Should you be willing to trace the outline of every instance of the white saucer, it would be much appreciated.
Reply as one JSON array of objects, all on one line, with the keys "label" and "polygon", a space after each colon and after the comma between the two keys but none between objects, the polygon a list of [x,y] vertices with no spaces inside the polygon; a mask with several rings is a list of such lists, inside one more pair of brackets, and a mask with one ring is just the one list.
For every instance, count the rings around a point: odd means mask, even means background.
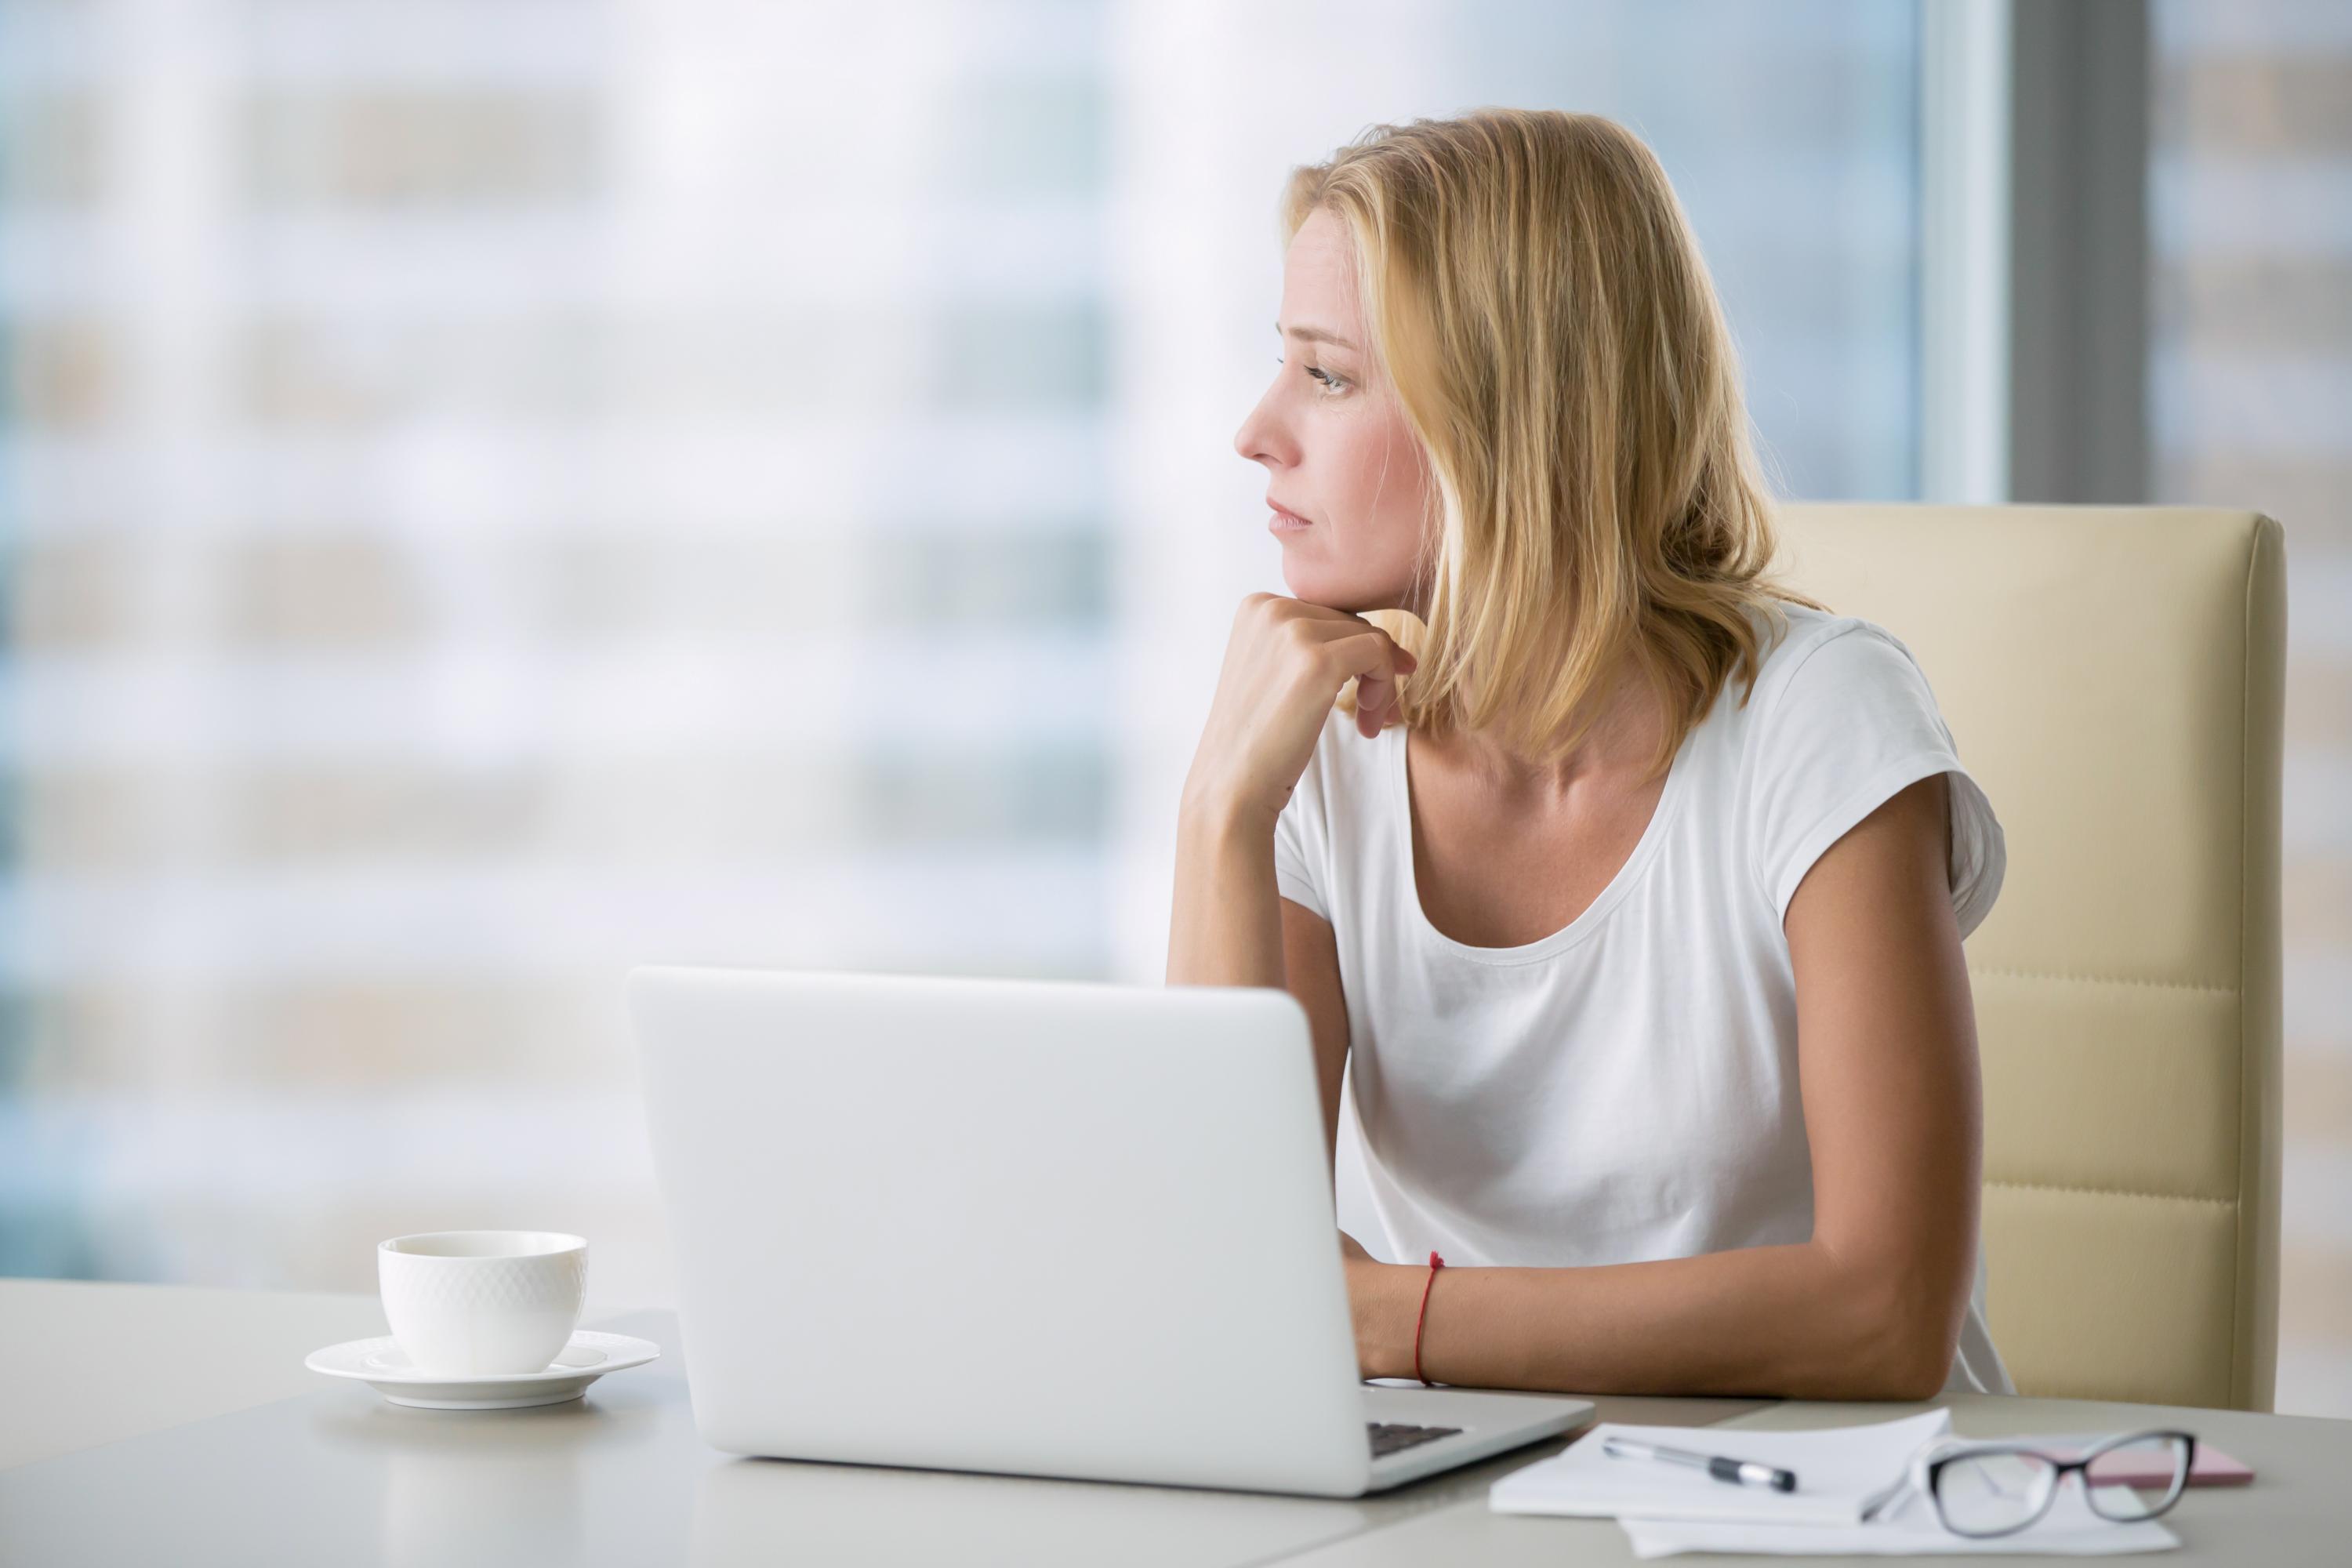
[{"label": "white saucer", "polygon": [[426,1373],[415,1367],[391,1335],[359,1340],[320,1349],[305,1359],[307,1368],[329,1375],[367,1381],[393,1404],[429,1409],[505,1409],[555,1404],[579,1398],[598,1376],[653,1361],[661,1354],[657,1344],[627,1335],[577,1330],[550,1366],[537,1373],[470,1375]]}]

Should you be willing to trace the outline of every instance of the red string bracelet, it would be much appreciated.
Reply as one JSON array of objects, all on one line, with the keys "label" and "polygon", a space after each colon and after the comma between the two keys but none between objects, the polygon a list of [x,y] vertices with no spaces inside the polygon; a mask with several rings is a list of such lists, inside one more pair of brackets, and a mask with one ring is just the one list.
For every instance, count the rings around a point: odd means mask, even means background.
[{"label": "red string bracelet", "polygon": [[1417,1316],[1413,1354],[1414,1375],[1426,1385],[1431,1385],[1421,1368],[1421,1347],[1429,1296],[1436,1271],[1445,1266],[1444,1259],[1433,1249],[1430,1255],[1428,1274]]}]

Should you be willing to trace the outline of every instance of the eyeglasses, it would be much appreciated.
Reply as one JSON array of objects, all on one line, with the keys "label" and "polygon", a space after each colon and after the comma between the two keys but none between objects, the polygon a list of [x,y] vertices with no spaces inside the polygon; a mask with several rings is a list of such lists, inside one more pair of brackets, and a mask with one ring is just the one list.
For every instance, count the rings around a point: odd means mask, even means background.
[{"label": "eyeglasses", "polygon": [[2065,1475],[2080,1472],[2090,1509],[2099,1517],[2121,1523],[2149,1520],[2168,1510],[2180,1496],[2194,1460],[2196,1437],[2184,1430],[2149,1430],[2119,1434],[2101,1440],[2066,1460],[2021,1442],[1969,1442],[1948,1438],[1928,1446],[1912,1460],[1911,1485],[1930,1498],[1945,1529],[1966,1537],[2009,1535],[2030,1526],[2047,1512]]}]

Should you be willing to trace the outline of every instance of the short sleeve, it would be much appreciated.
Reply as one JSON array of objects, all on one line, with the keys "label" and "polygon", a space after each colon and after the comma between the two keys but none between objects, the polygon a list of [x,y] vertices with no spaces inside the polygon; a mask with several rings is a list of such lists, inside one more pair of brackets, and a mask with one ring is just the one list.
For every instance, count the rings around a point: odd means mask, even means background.
[{"label": "short sleeve", "polygon": [[1328,742],[1328,724],[1316,752],[1279,815],[1275,827],[1274,850],[1278,895],[1299,904],[1328,921],[1331,919],[1325,889],[1329,857],[1329,839],[1322,769],[1322,746]]},{"label": "short sleeve", "polygon": [[1903,788],[1930,775],[1948,774],[1950,806],[1949,880],[1959,932],[1965,937],[1980,924],[1998,895],[2005,868],[2005,839],[1988,797],[1962,765],[1923,671],[1897,638],[1868,622],[1852,621],[1811,646],[1790,650],[1797,661],[1760,705],[1748,742],[1747,836],[1759,883],[1780,920],[1806,873],[1829,847]]}]

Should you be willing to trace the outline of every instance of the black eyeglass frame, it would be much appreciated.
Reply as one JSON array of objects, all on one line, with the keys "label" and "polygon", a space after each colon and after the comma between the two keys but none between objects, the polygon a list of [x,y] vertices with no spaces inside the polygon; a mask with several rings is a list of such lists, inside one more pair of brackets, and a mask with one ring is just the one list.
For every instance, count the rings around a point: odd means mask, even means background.
[{"label": "black eyeglass frame", "polygon": [[[2158,1517],[2169,1510],[2183,1492],[2195,1461],[2197,1439],[2193,1433],[2176,1429],[2146,1429],[2115,1435],[2099,1442],[2072,1460],[2062,1460],[2024,1442],[1981,1442],[1927,1460],[1924,1466],[1929,1500],[1939,1523],[1951,1533],[1973,1539],[1992,1539],[2023,1531],[2046,1515],[2068,1473],[2081,1471],[2085,1501],[2095,1514],[2111,1522],[2136,1522]],[[2038,1508],[2016,1524],[1991,1531],[1963,1530],[1950,1523],[1939,1489],[1944,1468],[1960,1461],[2012,1454],[2036,1459],[2048,1466],[2053,1474]],[[2101,1510],[2088,1471],[2093,1463],[2116,1448],[2146,1442],[2152,1438],[2179,1439],[2185,1448],[2168,1494],[2148,1510],[2120,1519]]]}]

